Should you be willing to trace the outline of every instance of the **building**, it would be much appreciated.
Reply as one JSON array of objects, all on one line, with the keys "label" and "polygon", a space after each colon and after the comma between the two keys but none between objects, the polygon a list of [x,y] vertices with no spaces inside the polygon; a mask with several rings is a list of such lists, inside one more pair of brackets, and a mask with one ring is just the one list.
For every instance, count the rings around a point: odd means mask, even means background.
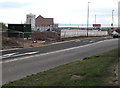
[{"label": "building", "polygon": [[25,38],[31,38],[32,33],[31,32],[31,24],[8,24],[8,37],[12,37]]},{"label": "building", "polygon": [[118,27],[120,27],[120,0],[118,3]]},{"label": "building", "polygon": [[54,25],[54,19],[52,18],[45,18],[40,15],[35,19],[36,23],[36,30],[39,31],[51,31],[53,29]]},{"label": "building", "polygon": [[34,14],[30,13],[31,14],[27,14],[26,17],[26,24],[31,24],[32,31],[33,30],[35,30],[35,18],[36,16]]},{"label": "building", "polygon": [[98,30],[101,28],[101,24],[93,24],[93,28],[95,29],[99,29]]}]

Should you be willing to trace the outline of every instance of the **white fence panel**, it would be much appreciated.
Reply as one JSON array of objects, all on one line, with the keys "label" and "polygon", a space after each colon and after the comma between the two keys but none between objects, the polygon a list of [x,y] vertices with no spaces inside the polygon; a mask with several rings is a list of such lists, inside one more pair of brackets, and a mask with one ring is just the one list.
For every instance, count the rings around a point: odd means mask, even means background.
[{"label": "white fence panel", "polygon": [[[87,30],[61,30],[61,38],[73,37],[80,36],[87,36]],[[108,32],[107,31],[103,31],[93,30],[88,30],[88,36],[107,36],[108,34]]]}]

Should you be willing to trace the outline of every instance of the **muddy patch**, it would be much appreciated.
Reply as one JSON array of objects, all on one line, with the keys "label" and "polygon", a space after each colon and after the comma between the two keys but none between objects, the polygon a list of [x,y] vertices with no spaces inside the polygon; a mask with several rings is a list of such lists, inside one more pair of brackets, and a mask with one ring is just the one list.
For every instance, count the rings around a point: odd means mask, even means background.
[{"label": "muddy patch", "polygon": [[81,80],[85,77],[84,76],[76,75],[72,75],[70,79],[71,80]]}]

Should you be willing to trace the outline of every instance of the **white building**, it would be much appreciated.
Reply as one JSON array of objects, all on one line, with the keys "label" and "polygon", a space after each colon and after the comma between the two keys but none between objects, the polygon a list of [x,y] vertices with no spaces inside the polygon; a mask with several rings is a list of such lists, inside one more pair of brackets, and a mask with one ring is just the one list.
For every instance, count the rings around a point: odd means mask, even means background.
[{"label": "white building", "polygon": [[33,30],[35,30],[35,15],[31,13],[29,14],[27,14],[26,17],[26,24],[31,24],[32,31]]},{"label": "white building", "polygon": [[120,0],[118,3],[118,27],[120,27]]}]

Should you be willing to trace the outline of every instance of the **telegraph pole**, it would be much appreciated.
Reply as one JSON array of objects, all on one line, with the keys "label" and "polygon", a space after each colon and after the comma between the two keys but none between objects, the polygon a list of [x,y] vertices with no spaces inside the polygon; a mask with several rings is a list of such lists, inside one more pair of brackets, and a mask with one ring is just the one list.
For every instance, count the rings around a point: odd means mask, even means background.
[{"label": "telegraph pole", "polygon": [[112,10],[112,24],[111,25],[113,30],[114,24],[114,10]]},{"label": "telegraph pole", "polygon": [[96,13],[95,15],[95,25],[96,23]]},{"label": "telegraph pole", "polygon": [[89,3],[91,2],[88,2],[88,6],[87,15],[87,36],[88,38],[88,33],[89,21]]}]

